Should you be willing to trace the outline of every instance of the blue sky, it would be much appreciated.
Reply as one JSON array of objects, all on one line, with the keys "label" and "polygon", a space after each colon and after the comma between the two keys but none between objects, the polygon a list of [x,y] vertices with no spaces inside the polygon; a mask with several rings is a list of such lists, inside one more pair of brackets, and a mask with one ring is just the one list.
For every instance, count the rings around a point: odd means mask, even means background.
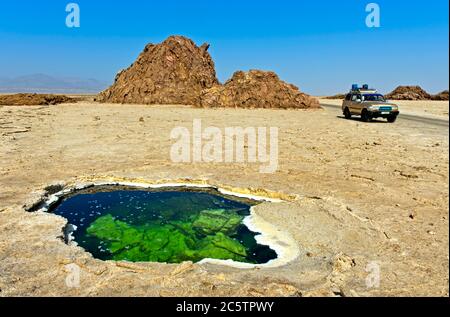
[{"label": "blue sky", "polygon": [[[434,93],[449,88],[449,49],[448,0],[409,1],[405,0],[347,0],[343,1],[283,0],[237,0],[145,1],[133,0],[123,1],[89,0],[68,1],[58,0],[1,0],[0,5],[0,77],[10,77],[38,73],[69,77],[93,78],[111,82],[118,70],[130,65],[148,42],[159,43],[171,34],[187,35],[200,45],[205,41],[211,44],[210,52],[214,58],[219,79],[225,81],[237,70],[259,69],[276,71],[283,80],[299,85],[302,91],[316,95],[329,94],[346,91],[352,83],[368,83],[386,93],[398,85],[417,84]],[[77,2],[81,10],[81,28],[67,29],[65,6],[70,2]],[[381,9],[381,28],[367,28],[365,6],[370,2],[377,2]]]}]

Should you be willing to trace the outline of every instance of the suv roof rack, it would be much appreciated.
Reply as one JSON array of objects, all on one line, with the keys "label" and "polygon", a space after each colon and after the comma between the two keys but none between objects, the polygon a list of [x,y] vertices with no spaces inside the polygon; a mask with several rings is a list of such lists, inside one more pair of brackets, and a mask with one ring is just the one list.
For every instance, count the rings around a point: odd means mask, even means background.
[{"label": "suv roof rack", "polygon": [[361,87],[358,86],[358,84],[353,84],[351,89],[350,92],[353,93],[377,93],[377,90],[375,89],[369,88],[369,85],[366,84]]}]

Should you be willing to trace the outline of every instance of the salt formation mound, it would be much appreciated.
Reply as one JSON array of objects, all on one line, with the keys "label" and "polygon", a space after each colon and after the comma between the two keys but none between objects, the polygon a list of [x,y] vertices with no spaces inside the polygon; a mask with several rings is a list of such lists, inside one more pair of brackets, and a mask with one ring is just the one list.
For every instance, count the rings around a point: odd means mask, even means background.
[{"label": "salt formation mound", "polygon": [[99,94],[97,100],[101,102],[120,103],[161,104],[177,104],[212,107],[275,108],[319,108],[319,101],[299,91],[297,87],[281,81],[275,73],[262,71],[238,72],[223,86],[218,82],[213,61],[208,52],[209,44],[204,44],[198,48],[192,40],[180,36],[172,36],[159,45],[149,44],[140,55],[134,64],[117,74],[115,82],[111,87]]},{"label": "salt formation mound", "polygon": [[61,95],[41,94],[29,94],[21,93],[23,94],[5,95],[0,96],[0,105],[19,106],[24,106],[45,105],[54,105],[62,103],[76,102],[76,99]]},{"label": "salt formation mound", "polygon": [[436,95],[432,96],[433,101],[434,100],[441,101],[449,101],[449,91],[447,90],[445,91],[444,91]]},{"label": "salt formation mound", "polygon": [[384,97],[386,97],[386,99],[399,100],[431,100],[432,98],[433,97],[419,86],[398,86],[394,91]]},{"label": "salt formation mound", "polygon": [[204,91],[201,97],[201,106],[206,107],[225,107],[248,108],[279,108],[283,109],[294,108],[301,109],[316,108],[320,108],[318,100],[300,92],[296,86],[281,81],[275,73],[256,70],[252,70],[248,72],[237,71],[232,78],[223,85],[217,86]]},{"label": "salt formation mound", "polygon": [[147,45],[136,61],[127,69],[118,73],[114,84],[98,96],[98,101],[102,102],[121,103],[157,104],[180,104],[191,105],[198,104],[202,90],[218,84],[213,60],[207,51],[209,47],[207,43],[198,48],[193,41],[181,36],[171,36],[162,43],[157,45],[151,44]]}]

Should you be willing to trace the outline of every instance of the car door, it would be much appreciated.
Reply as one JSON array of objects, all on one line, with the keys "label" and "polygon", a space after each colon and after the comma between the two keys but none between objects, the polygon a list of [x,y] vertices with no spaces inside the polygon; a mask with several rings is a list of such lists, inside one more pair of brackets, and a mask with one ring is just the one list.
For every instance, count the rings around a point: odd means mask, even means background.
[{"label": "car door", "polygon": [[357,97],[359,95],[355,94],[352,94],[351,97],[351,99],[349,103],[349,108],[351,113],[354,114],[359,114],[360,112],[359,113],[357,106],[358,108]]},{"label": "car door", "polygon": [[352,103],[353,105],[353,109],[354,113],[360,115],[362,112],[364,104],[363,104],[362,100],[362,96],[361,94],[357,94],[355,95],[355,99]]},{"label": "car door", "polygon": [[342,109],[344,112],[345,108],[349,108],[350,111],[351,107],[351,104],[350,106],[351,100],[351,94],[347,94],[344,100],[342,108]]}]

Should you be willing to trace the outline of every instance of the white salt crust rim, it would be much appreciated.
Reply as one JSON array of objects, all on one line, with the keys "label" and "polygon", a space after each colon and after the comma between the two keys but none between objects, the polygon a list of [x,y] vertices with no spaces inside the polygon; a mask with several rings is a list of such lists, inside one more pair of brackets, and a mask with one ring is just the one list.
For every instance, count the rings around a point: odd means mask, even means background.
[{"label": "white salt crust rim", "polygon": [[[277,228],[256,214],[255,207],[250,207],[251,214],[245,218],[243,222],[251,231],[260,234],[255,237],[258,244],[269,246],[273,250],[277,253],[277,258],[270,261],[264,264],[256,264],[244,263],[230,260],[204,259],[196,264],[211,264],[220,265],[242,269],[267,268],[274,268],[283,266],[295,260],[300,255],[300,251],[296,242],[288,233]],[[96,186],[126,186],[138,188],[154,189],[180,187],[197,188],[206,188],[215,189],[225,195],[265,202],[278,203],[284,202],[283,200],[248,194],[237,193],[210,185],[183,183],[172,183],[154,184],[127,182],[93,182],[91,183],[80,184],[70,188],[65,189],[57,193],[50,195],[38,212],[48,212],[51,207],[66,195],[76,191]],[[69,243],[73,240],[73,233],[77,226],[72,226],[73,231],[68,233]]]}]

